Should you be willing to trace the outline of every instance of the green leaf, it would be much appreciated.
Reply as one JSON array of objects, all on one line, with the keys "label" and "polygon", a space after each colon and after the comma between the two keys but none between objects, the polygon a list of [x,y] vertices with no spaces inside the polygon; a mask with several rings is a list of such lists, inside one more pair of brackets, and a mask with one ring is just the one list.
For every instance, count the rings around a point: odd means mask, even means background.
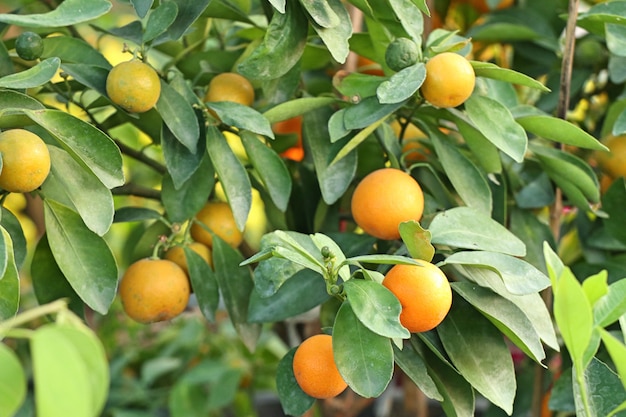
[{"label": "green leaf", "polygon": [[332,257],[333,266],[338,272],[339,277],[344,281],[348,281],[350,278],[350,270],[346,263],[346,257],[342,250],[339,246],[333,239],[326,235],[321,233],[317,233],[310,235],[311,239],[319,251],[322,255],[325,248],[329,250],[331,259]]},{"label": "green leaf", "polygon": [[28,253],[27,243],[20,221],[13,213],[4,207],[0,207],[0,224],[8,233],[11,239],[13,246],[13,252],[15,260],[15,264],[19,272],[25,261]]},{"label": "green leaf", "polygon": [[554,289],[554,316],[564,342],[571,356],[576,369],[582,369],[583,358],[588,345],[590,341],[593,327],[593,316],[591,307],[585,295],[581,285],[569,269],[565,269],[559,278]]},{"label": "green leaf", "polygon": [[526,252],[526,246],[520,239],[499,223],[491,218],[488,214],[469,207],[456,207],[441,212],[435,216],[429,226],[432,244],[443,245],[454,247],[498,252],[514,256],[524,256]]},{"label": "green leaf", "polygon": [[77,64],[88,63],[92,66],[110,70],[112,66],[102,53],[96,49],[91,45],[82,39],[68,36],[54,36],[44,38],[44,51],[41,58],[47,58],[56,57],[60,58],[63,65],[67,63],[73,63]]},{"label": "green leaf", "polygon": [[344,288],[347,298],[354,313],[363,325],[376,334],[390,338],[410,338],[410,332],[400,324],[399,318],[402,308],[397,298],[386,288],[380,284],[375,282],[358,279],[353,279],[344,283]]},{"label": "green leaf", "polygon": [[399,230],[403,241],[407,248],[408,252],[412,258],[421,259],[430,262],[433,258],[435,253],[435,249],[431,242],[432,232],[422,228],[419,222],[413,220],[411,221],[400,223]]},{"label": "green leaf", "polygon": [[400,22],[404,30],[417,45],[421,48],[424,23],[423,13],[427,8],[426,4],[420,11],[419,2],[412,0],[391,0],[389,3],[394,12],[395,15]]},{"label": "green leaf", "polygon": [[202,14],[210,3],[210,0],[196,0],[191,2],[184,0],[172,0],[177,6],[178,12],[174,21],[168,28],[166,32],[161,35],[152,42],[152,45],[157,45],[172,40],[177,40],[183,36],[191,26]]},{"label": "green leaf", "polygon": [[19,109],[40,110],[44,109],[45,107],[42,103],[32,97],[17,91],[0,89],[0,116],[7,117],[2,113],[8,109],[15,110]]},{"label": "green leaf", "polygon": [[516,257],[505,254],[487,251],[461,251],[453,254],[446,258],[444,264],[456,264],[476,266],[490,269],[497,273],[502,279],[506,288],[513,294],[522,295],[534,293],[547,288],[550,284],[550,279],[540,271],[530,264]]},{"label": "green leaf", "polygon": [[451,284],[453,289],[487,318],[505,335],[526,354],[538,363],[541,363],[546,356],[540,338],[529,319],[515,304],[510,301],[483,287],[481,287],[470,282],[455,282]]},{"label": "green leaf", "polygon": [[287,73],[299,60],[305,48],[308,28],[308,20],[297,2],[289,2],[284,14],[274,13],[262,41],[237,67],[241,74],[250,79],[270,80],[278,78]]},{"label": "green leaf", "polygon": [[466,380],[477,390],[496,406],[511,414],[516,390],[516,381],[512,358],[509,350],[501,334],[494,326],[469,304],[460,298],[454,298],[453,305],[445,320],[437,327],[437,331],[446,350],[452,362]]},{"label": "green leaf", "polygon": [[[38,87],[48,82],[57,72],[60,66],[60,59],[57,57],[46,59],[38,63],[35,66],[23,71],[9,75],[0,78],[0,88],[24,89]],[[0,14],[0,21],[2,16],[6,16],[6,14]]]},{"label": "green leaf", "polygon": [[[606,270],[605,270],[588,277],[582,282],[582,287],[589,302],[591,306],[595,309],[595,305],[597,301],[607,294],[609,289],[608,284],[608,274]],[[594,311],[594,320],[596,317]]]},{"label": "green leaf", "polygon": [[4,243],[3,251],[5,252],[3,256],[6,260],[6,266],[0,279],[0,321],[14,317],[19,308],[20,296],[20,279],[13,253],[13,244],[10,236],[4,227],[0,227],[0,231],[2,234],[2,239]]},{"label": "green leaf", "polygon": [[63,111],[46,109],[37,111],[25,111],[26,115],[42,127],[49,131],[58,140],[60,145],[81,165],[95,174],[106,187],[111,188],[123,185],[125,181],[122,166],[122,158],[120,150],[112,140],[101,131],[89,124]]},{"label": "green leaf", "polygon": [[394,354],[394,360],[402,370],[417,386],[427,397],[439,401],[443,401],[443,397],[439,392],[435,383],[428,373],[427,367],[425,361],[409,342],[405,342],[401,350],[395,345],[393,346]]},{"label": "green leaf", "polygon": [[269,194],[273,202],[279,210],[284,212],[287,208],[291,196],[292,184],[291,176],[283,160],[272,150],[255,135],[243,130],[240,135],[243,144],[250,161],[254,167],[256,175],[258,175]]},{"label": "green leaf", "polygon": [[356,172],[357,164],[357,154],[353,152],[330,166],[329,162],[334,153],[334,149],[328,138],[329,137],[327,128],[330,115],[330,109],[326,108],[309,112],[303,116],[303,135],[306,140],[307,149],[307,153],[312,156],[323,199],[326,204],[331,205],[337,201],[343,196],[350,185]]},{"label": "green leaf", "polygon": [[211,322],[215,322],[215,313],[219,304],[219,289],[216,275],[204,258],[188,247],[183,248],[188,268],[188,273],[192,287],[200,309],[204,317]]},{"label": "green leaf", "polygon": [[206,154],[206,141],[199,141],[197,152],[192,152],[178,140],[167,126],[162,126],[161,137],[161,144],[168,173],[171,178],[174,189],[180,189],[190,179],[200,166]]},{"label": "green leaf", "polygon": [[448,177],[454,188],[466,205],[486,214],[490,214],[492,210],[492,193],[485,177],[471,160],[466,157],[460,150],[438,131],[429,130],[431,140],[435,148],[436,153]]},{"label": "green leaf", "polygon": [[33,28],[58,27],[66,27],[91,20],[106,14],[111,8],[111,3],[107,0],[66,0],[49,12],[38,14],[21,15],[5,13],[0,15],[0,22]]},{"label": "green leaf", "polygon": [[340,19],[331,6],[324,1],[308,0],[299,0],[300,3],[316,25],[326,28],[331,28],[336,26],[340,23]]},{"label": "green leaf", "polygon": [[323,97],[308,97],[298,98],[283,102],[271,108],[263,113],[263,115],[270,123],[274,123],[292,118],[323,107],[326,107],[337,102],[337,98],[321,96]]},{"label": "green leaf", "polygon": [[183,96],[166,82],[161,79],[161,93],[155,107],[158,112],[167,126],[177,139],[192,153],[196,153],[197,151],[200,132],[198,121],[196,114],[191,105]]},{"label": "green leaf", "polygon": [[106,314],[116,295],[118,272],[115,259],[105,240],[87,228],[79,215],[67,207],[53,200],[44,200],[44,214],[50,248],[59,267],[72,287],[85,303],[100,314]]},{"label": "green leaf", "polygon": [[391,380],[394,366],[393,353],[390,340],[373,332],[363,325],[352,309],[350,303],[344,302],[340,308],[335,319],[333,334],[333,348],[335,360],[340,373],[349,386],[359,395],[366,398],[378,397],[386,388]]},{"label": "green leaf", "polygon": [[522,73],[509,69],[500,67],[495,64],[488,62],[474,61],[470,61],[476,75],[476,76],[488,78],[507,82],[537,89],[543,92],[550,92],[550,89],[545,86],[540,82]]},{"label": "green leaf", "polygon": [[[576,405],[576,415],[581,416],[611,416],[614,410],[626,401],[626,392],[619,376],[605,363],[594,357],[587,368],[584,370],[584,374],[581,379],[584,385],[582,387],[578,385],[576,378],[573,379],[574,397]],[[581,396],[579,394],[581,390],[586,391],[588,397],[589,409],[590,413],[587,414],[583,408]]]},{"label": "green leaf", "polygon": [[354,264],[362,263],[385,264],[394,264],[415,265],[420,266],[424,264],[418,260],[412,259],[405,256],[396,255],[376,254],[370,255],[360,255],[351,257],[347,259],[348,262]]},{"label": "green leaf", "polygon": [[138,16],[142,19],[145,17],[150,10],[153,4],[154,0],[130,0],[130,1]]},{"label": "green leaf", "polygon": [[492,142],[487,139],[483,133],[462,117],[455,118],[455,122],[460,132],[472,153],[482,168],[489,173],[498,173],[502,171],[502,163],[498,148]]},{"label": "green leaf", "polygon": [[254,285],[250,271],[248,267],[240,267],[239,265],[243,258],[241,254],[217,236],[213,237],[213,258],[214,268],[221,294],[229,314],[230,318],[242,341],[249,350],[253,351],[259,337],[261,329],[260,325],[248,322],[248,303]]},{"label": "green leaf", "polygon": [[111,192],[91,171],[87,171],[66,152],[59,148],[50,145],[49,150],[52,163],[50,173],[41,188],[44,198],[54,200],[71,208],[79,214],[87,227],[99,236],[103,236],[109,229],[112,223],[114,215],[114,204]]},{"label": "green leaf", "polygon": [[593,307],[593,313],[595,325],[601,327],[605,327],[609,326],[615,322],[626,313],[626,279],[621,279],[608,286],[608,292],[600,298],[598,300]]},{"label": "green leaf", "polygon": [[557,142],[578,147],[595,150],[607,150],[607,148],[597,139],[574,124],[559,118],[547,115],[531,115],[517,118],[517,122],[526,130],[537,136]]},{"label": "green leaf", "polygon": [[173,222],[182,222],[193,217],[206,204],[214,185],[214,170],[208,157],[206,154],[199,166],[188,180],[187,180],[177,189],[170,174],[166,174],[163,178],[161,190],[162,201],[169,220]]},{"label": "green leaf", "polygon": [[293,370],[293,358],[298,347],[294,347],[282,358],[278,364],[276,374],[276,389],[285,415],[298,416],[302,415],[313,406],[315,399],[302,391],[295,378]]},{"label": "green leaf", "polygon": [[[325,282],[319,274],[309,269],[301,269],[284,282],[274,294],[264,298],[258,291],[251,292],[248,314],[248,321],[253,323],[276,322],[284,320],[306,312],[326,301],[329,297],[326,288]],[[301,296],[306,293],[306,297]],[[276,273],[280,273],[279,269]]]},{"label": "green leaf", "polygon": [[67,280],[57,264],[55,260],[49,244],[47,235],[45,233],[38,241],[32,258],[30,271],[33,288],[37,300],[40,305],[49,303],[59,299],[67,299],[70,310],[79,316],[82,316],[84,311],[84,304]]},{"label": "green leaf", "polygon": [[261,113],[250,107],[238,103],[227,101],[215,102],[206,103],[208,107],[214,111],[225,124],[256,133],[272,138],[274,138],[274,134],[272,130],[269,122]]},{"label": "green leaf", "polygon": [[178,13],[178,8],[176,2],[162,2],[159,6],[152,10],[147,21],[143,37],[143,42],[148,43],[166,31],[174,21]]},{"label": "green leaf", "polygon": [[328,5],[326,1],[302,0],[303,5],[314,3],[324,9],[326,14],[329,18],[322,20],[314,16],[315,22],[312,22],[312,26],[324,43],[335,60],[340,63],[344,63],[346,60],[350,51],[348,41],[352,35],[353,30],[350,16],[343,3],[339,0],[328,0]]},{"label": "green leaf", "polygon": [[401,107],[405,101],[388,104],[380,103],[377,97],[366,97],[356,104],[347,108],[343,116],[344,122],[344,127],[349,130],[360,129],[373,124],[387,117]]},{"label": "green leaf", "polygon": [[378,99],[381,104],[391,104],[403,102],[408,99],[420,88],[426,77],[426,71],[424,63],[420,62],[416,64],[403,69],[391,76],[391,78],[381,83],[376,91]]},{"label": "green leaf", "polygon": [[245,225],[250,211],[252,200],[252,196],[250,180],[244,167],[229,146],[223,134],[216,127],[209,127],[207,130],[207,148],[209,156],[217,174],[219,180],[224,190],[239,230],[244,230]]},{"label": "green leaf", "polygon": [[14,416],[26,398],[27,384],[25,373],[18,357],[6,344],[0,344],[0,369],[2,369],[0,376],[0,417],[10,417]]},{"label": "green leaf", "polygon": [[127,207],[121,207],[115,211],[114,219],[114,223],[133,222],[149,220],[157,220],[162,218],[162,214],[155,210],[150,208],[126,206]]},{"label": "green leaf", "polygon": [[104,97],[107,97],[106,88],[106,79],[109,72],[109,69],[87,64],[77,63],[76,64],[70,63],[62,63],[61,70],[63,71],[76,80],[76,81],[85,86],[91,88],[99,93]]},{"label": "green leaf", "polygon": [[604,344],[607,349],[612,360],[615,365],[618,374],[625,389],[626,387],[626,347],[623,343],[610,333],[604,329],[600,329],[601,337]]},{"label": "green leaf", "polygon": [[[467,113],[470,119],[485,137],[503,152],[517,162],[522,162],[528,146],[528,139],[525,131],[515,120],[509,109],[497,101],[483,96],[473,95],[464,104]],[[494,123],[493,120],[498,120],[498,123]]]}]

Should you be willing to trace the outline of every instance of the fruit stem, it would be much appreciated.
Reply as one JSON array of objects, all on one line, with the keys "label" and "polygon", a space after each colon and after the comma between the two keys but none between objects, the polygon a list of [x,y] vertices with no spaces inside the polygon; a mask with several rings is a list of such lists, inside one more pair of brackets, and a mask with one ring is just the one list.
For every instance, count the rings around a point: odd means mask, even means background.
[{"label": "fruit stem", "polygon": [[39,306],[24,312],[12,318],[0,323],[0,340],[16,327],[40,317],[46,315],[58,313],[64,309],[67,309],[68,305],[68,299],[60,299],[53,302]]}]

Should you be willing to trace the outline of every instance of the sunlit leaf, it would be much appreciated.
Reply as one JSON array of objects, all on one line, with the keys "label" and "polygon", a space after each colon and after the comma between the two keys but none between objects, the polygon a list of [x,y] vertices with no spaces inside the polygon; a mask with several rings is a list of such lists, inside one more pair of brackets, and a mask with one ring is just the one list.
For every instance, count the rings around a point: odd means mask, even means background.
[{"label": "sunlit leaf", "polygon": [[0,367],[3,371],[0,374],[0,390],[3,394],[0,397],[0,417],[12,417],[17,411],[25,400],[27,389],[25,372],[19,359],[15,352],[9,348],[6,344],[0,344]]},{"label": "sunlit leaf", "polygon": [[107,0],[66,0],[60,4],[49,12],[37,14],[21,15],[5,13],[0,14],[0,22],[21,26],[34,28],[43,27],[65,27],[91,20],[101,16],[108,12],[111,8],[111,3]]},{"label": "sunlit leaf", "polygon": [[[38,87],[50,81],[56,74],[60,66],[60,59],[57,57],[53,57],[40,62],[35,66],[23,71],[9,75],[0,78],[0,88],[7,88],[22,89]],[[2,16],[6,16],[6,14],[0,14],[0,21]]]},{"label": "sunlit leaf", "polygon": [[0,321],[12,318],[18,311],[20,299],[20,281],[18,272],[13,255],[13,245],[9,233],[2,227],[0,227],[1,239],[4,243],[3,248],[6,265],[3,274],[0,278]]}]

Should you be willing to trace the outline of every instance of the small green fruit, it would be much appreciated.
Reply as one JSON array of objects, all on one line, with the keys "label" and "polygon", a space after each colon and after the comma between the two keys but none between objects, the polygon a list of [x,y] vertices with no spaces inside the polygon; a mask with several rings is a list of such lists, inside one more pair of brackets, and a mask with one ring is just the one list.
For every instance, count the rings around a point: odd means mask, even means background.
[{"label": "small green fruit", "polygon": [[399,71],[415,64],[418,60],[420,56],[420,52],[416,43],[410,39],[406,38],[397,38],[391,42],[386,49],[385,58],[387,64],[393,71]]},{"label": "small green fruit", "polygon": [[17,37],[15,47],[18,56],[22,59],[30,61],[38,59],[42,55],[44,47],[42,38],[37,34],[33,32],[28,31],[22,33]]}]

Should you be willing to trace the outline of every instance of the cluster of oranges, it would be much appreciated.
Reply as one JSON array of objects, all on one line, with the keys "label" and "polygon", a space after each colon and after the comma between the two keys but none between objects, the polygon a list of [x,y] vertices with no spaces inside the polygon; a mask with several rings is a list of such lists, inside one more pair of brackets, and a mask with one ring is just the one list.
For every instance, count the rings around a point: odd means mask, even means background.
[{"label": "cluster of oranges", "polygon": [[217,236],[233,247],[237,247],[243,242],[243,233],[237,228],[234,217],[229,205],[224,202],[208,202],[196,215],[190,229],[191,241],[173,246],[166,251],[163,259],[156,257],[141,259],[129,265],[120,282],[119,293],[124,310],[129,317],[140,323],[149,323],[170,320],[181,314],[187,306],[192,289],[190,283],[188,267],[184,247],[187,247],[199,255],[209,266],[213,267],[212,254],[213,236]]}]

